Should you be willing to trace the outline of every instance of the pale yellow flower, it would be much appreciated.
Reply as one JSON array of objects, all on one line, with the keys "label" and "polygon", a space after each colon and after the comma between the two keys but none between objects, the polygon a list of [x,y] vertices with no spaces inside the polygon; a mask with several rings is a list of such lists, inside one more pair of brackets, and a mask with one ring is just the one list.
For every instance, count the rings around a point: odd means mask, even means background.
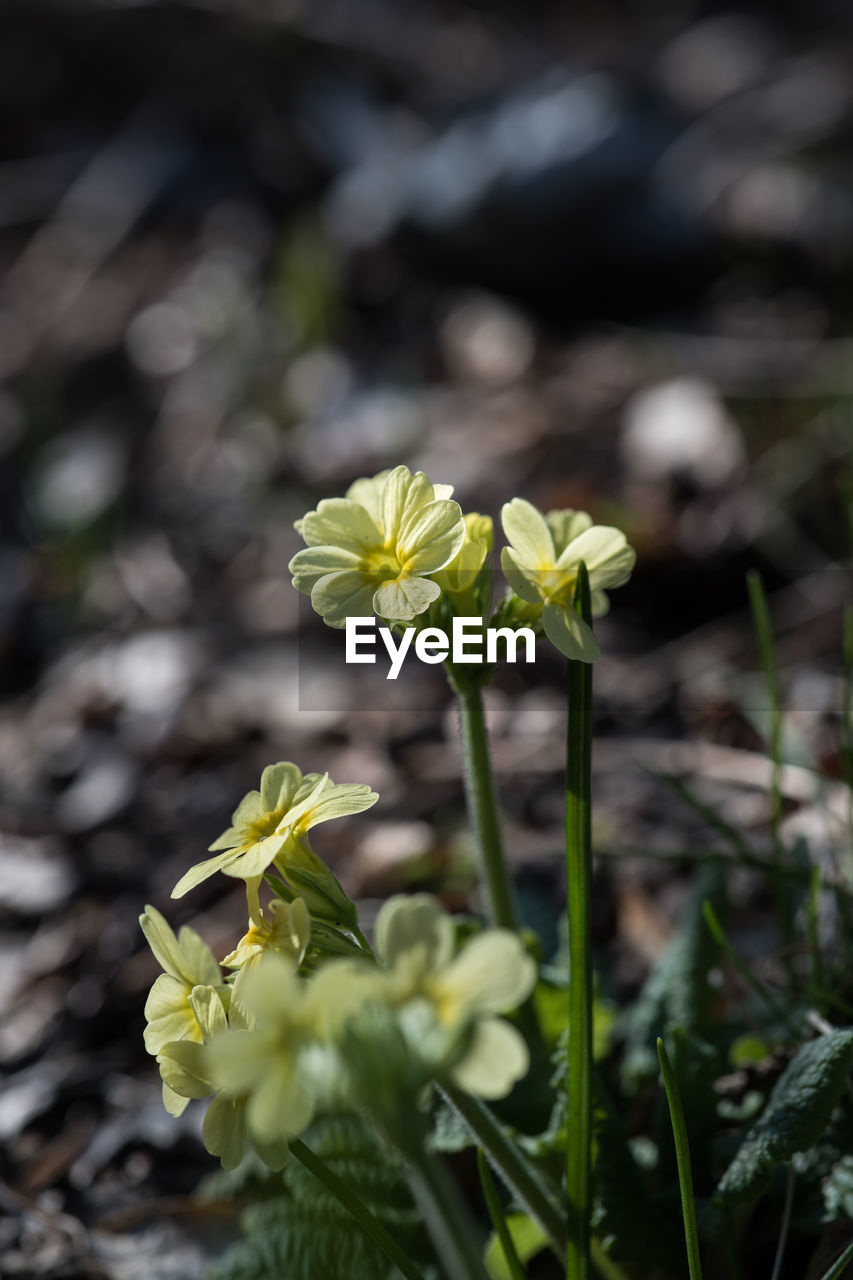
[{"label": "pale yellow flower", "polygon": [[475,936],[455,957],[455,931],[452,921],[432,895],[394,896],[381,907],[376,924],[376,948],[388,972],[389,987],[385,997],[398,1009],[404,1032],[409,1032],[416,1050],[435,1057],[435,1067],[468,1092],[486,1098],[504,1097],[528,1069],[529,1057],[524,1039],[510,1023],[494,1015],[514,1009],[527,998],[536,982],[536,968],[515,933],[498,928]]},{"label": "pale yellow flower", "polygon": [[327,775],[303,774],[294,763],[280,762],[263,770],[260,791],[252,791],[243,799],[232,817],[232,826],[209,847],[211,852],[218,851],[215,856],[191,868],[172,890],[172,898],[178,898],[218,871],[250,882],[259,880],[274,861],[282,870],[290,863],[323,873],[325,869],[308,844],[307,833],[314,826],[331,819],[360,812],[372,806],[379,796],[364,784],[334,784]]},{"label": "pale yellow flower", "polygon": [[146,1029],[144,1035],[146,1051],[155,1056],[166,1042],[187,1039],[201,1043],[203,1037],[189,998],[195,986],[224,987],[221,970],[210,949],[197,933],[186,925],[182,927],[177,938],[161,913],[148,904],[138,920],[151,949],[164,971],[154,982],[145,1005]]},{"label": "pale yellow flower", "polygon": [[385,619],[407,622],[424,612],[440,594],[440,587],[429,577],[451,563],[465,539],[465,526],[459,505],[451,500],[452,486],[432,484],[423,472],[413,473],[404,465],[355,482],[343,498],[324,499],[295,525],[308,546],[293,557],[289,566],[295,588],[311,597],[313,607],[331,627],[344,628],[347,617],[376,614]]},{"label": "pale yellow flower", "polygon": [[318,1105],[315,1048],[329,1043],[358,1003],[375,985],[369,969],[343,961],[331,961],[309,979],[299,977],[295,963],[270,952],[247,977],[243,998],[254,1025],[252,1030],[233,1030],[215,1037],[205,1049],[205,1066],[222,1099],[245,1099],[248,1132],[257,1148],[264,1148],[296,1136],[309,1125]]},{"label": "pale yellow flower", "polygon": [[247,976],[258,964],[265,953],[273,952],[294,960],[298,965],[303,958],[311,937],[311,921],[304,899],[296,898],[291,904],[279,899],[273,899],[264,910],[260,907],[257,896],[250,885],[249,899],[250,915],[249,928],[234,950],[222,960],[223,966],[239,970],[232,989],[232,1000],[242,1004],[244,986]]},{"label": "pale yellow flower", "polygon": [[512,589],[526,602],[542,605],[542,622],[545,633],[558,650],[571,659],[593,662],[600,656],[600,649],[591,629],[575,612],[573,600],[579,566],[583,561],[588,569],[593,617],[607,612],[608,602],[604,590],[626,583],[637,557],[620,530],[611,527],[595,526],[587,513],[570,509],[549,512],[545,517],[529,502],[516,497],[502,508],[502,524],[510,545],[503,549],[501,559],[503,571]]}]

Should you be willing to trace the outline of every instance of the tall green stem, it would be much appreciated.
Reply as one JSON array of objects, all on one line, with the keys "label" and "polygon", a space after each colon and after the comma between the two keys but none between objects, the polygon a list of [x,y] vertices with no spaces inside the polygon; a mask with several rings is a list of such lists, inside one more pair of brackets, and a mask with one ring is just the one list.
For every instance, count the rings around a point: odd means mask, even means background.
[{"label": "tall green stem", "polygon": [[414,1263],[375,1216],[361,1200],[349,1185],[345,1182],[300,1139],[290,1141],[290,1153],[303,1164],[349,1212],[365,1232],[385,1253],[407,1280],[423,1280],[423,1275]]},{"label": "tall green stem", "polygon": [[482,1258],[483,1248],[476,1229],[447,1173],[434,1156],[430,1156],[420,1147],[416,1152],[413,1148],[407,1155],[409,1159],[409,1181],[448,1280],[489,1280]]},{"label": "tall green stem", "polygon": [[518,923],[512,887],[508,875],[502,842],[480,685],[473,681],[456,689],[459,703],[462,735],[466,793],[471,821],[475,834],[481,876],[485,885],[490,919],[493,924],[517,931]]},{"label": "tall green stem", "polygon": [[509,1135],[491,1111],[478,1099],[450,1085],[443,1085],[442,1092],[449,1103],[462,1118],[500,1176],[529,1214],[539,1223],[559,1257],[565,1254],[567,1242],[565,1217],[558,1204],[555,1196],[539,1172]]},{"label": "tall green stem", "polygon": [[688,1139],[682,1103],[677,1081],[662,1039],[657,1038],[657,1050],[669,1107],[675,1145],[684,1230],[690,1280],[702,1280],[702,1273]]},{"label": "tall green stem", "polygon": [[[568,708],[566,794],[567,911],[569,932],[570,979],[569,996],[567,1179],[569,1226],[566,1280],[587,1280],[589,1273],[592,1109],[591,1104],[592,1023],[592,965],[589,921],[592,871],[591,830],[592,675],[591,664],[576,660],[568,660]],[[586,565],[579,566],[574,603],[575,610],[589,626],[591,622],[590,588]]]}]

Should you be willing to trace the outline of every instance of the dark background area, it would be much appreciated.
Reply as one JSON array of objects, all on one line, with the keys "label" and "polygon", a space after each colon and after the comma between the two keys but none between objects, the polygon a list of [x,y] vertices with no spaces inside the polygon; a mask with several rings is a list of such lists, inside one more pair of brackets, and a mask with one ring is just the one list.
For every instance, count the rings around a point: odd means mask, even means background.
[{"label": "dark background area", "polygon": [[[451,706],[439,674],[420,668],[392,686],[378,669],[344,667],[343,637],[324,628],[289,585],[295,518],[360,476],[403,462],[455,487],[462,507],[492,513],[517,494],[544,508],[575,506],[623,529],[638,552],[637,569],[599,629],[605,655],[596,668],[596,948],[611,995],[628,999],[671,935],[691,877],[684,860],[641,857],[642,850],[697,853],[715,839],[649,770],[676,772],[762,849],[767,845],[766,717],[743,576],[757,566],[768,588],[787,703],[784,790],[789,834],[807,833],[815,857],[830,855],[843,814],[839,726],[842,701],[841,612],[849,591],[853,503],[853,19],[848,5],[496,4],[222,0],[220,4],[5,3],[0,16],[0,868],[0,1141],[0,1275],[200,1278],[234,1218],[191,1194],[212,1163],[201,1148],[196,1107],[174,1121],[161,1109],[155,1064],[142,1051],[143,1003],[156,971],[136,923],[146,901],[199,930],[220,956],[242,932],[245,904],[221,877],[172,905],[170,888],[218,834],[265,764],[282,759],[376,787],[382,799],[369,814],[322,828],[315,842],[371,918],[384,895],[408,886],[435,890],[451,908],[478,909]],[[535,667],[503,668],[488,701],[511,860],[526,918],[555,947],[561,901],[562,663],[541,643]],[[737,872],[738,944],[759,966],[775,948],[761,884]]]}]

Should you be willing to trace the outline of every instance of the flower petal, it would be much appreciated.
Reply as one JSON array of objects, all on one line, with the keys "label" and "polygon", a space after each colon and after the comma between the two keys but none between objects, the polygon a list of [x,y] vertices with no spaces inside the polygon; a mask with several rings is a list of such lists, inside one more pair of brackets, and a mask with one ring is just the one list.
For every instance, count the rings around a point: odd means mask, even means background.
[{"label": "flower petal", "polygon": [[398,560],[408,573],[431,573],[440,570],[456,556],[464,543],[466,531],[461,509],[456,502],[448,500],[430,502],[422,509],[414,512],[401,529],[397,539],[396,552]]},{"label": "flower petal", "polygon": [[571,542],[557,561],[557,568],[572,568],[584,560],[588,569],[591,589],[598,590],[620,585],[626,581],[635,564],[636,554],[626,541],[624,534],[616,528],[603,526],[592,526]]},{"label": "flower petal", "polygon": [[533,570],[553,567],[556,557],[552,536],[544,517],[532,504],[521,498],[516,498],[502,507],[501,520],[505,534],[515,554],[517,563]]},{"label": "flower petal", "polygon": [[142,930],[152,952],[165,973],[181,978],[186,978],[185,961],[175,934],[161,913],[150,905],[146,905],[144,913],[138,917]]},{"label": "flower petal", "polygon": [[144,1034],[145,1051],[153,1055],[158,1054],[165,1044],[187,1038],[200,1041],[201,1032],[193,1011],[188,1002],[187,984],[168,974],[162,974],[155,981],[147,998],[144,1010],[147,1024]]},{"label": "flower petal", "polygon": [[501,565],[504,575],[513,591],[523,600],[529,603],[539,603],[543,598],[543,593],[538,588],[536,584],[539,575],[537,571],[527,571],[520,567],[515,558],[512,547],[504,547],[501,552]]},{"label": "flower petal", "polygon": [[185,960],[184,975],[191,986],[200,985],[218,986],[222,980],[220,967],[208,945],[197,932],[188,926],[182,926],[178,935],[179,944]]},{"label": "flower petal", "polygon": [[344,498],[322,499],[315,512],[309,512],[301,521],[300,532],[308,547],[326,546],[341,548],[360,556],[366,551],[381,548],[383,540],[380,530],[362,505]]},{"label": "flower petal", "polygon": [[515,1008],[531,993],[536,981],[536,965],[526,953],[518,936],[509,930],[492,929],[472,939],[438,978],[437,982],[450,996],[460,1000],[470,1012],[496,1013]]},{"label": "flower petal", "polygon": [[328,574],[316,583],[311,594],[311,605],[329,626],[343,628],[348,616],[365,617],[373,613],[373,597],[375,582],[372,576],[364,570],[351,570]]},{"label": "flower petal", "polygon": [[302,774],[296,765],[289,762],[279,762],[265,768],[261,776],[260,794],[265,811],[269,813],[279,808],[288,808],[292,803],[302,782]]},{"label": "flower petal", "polygon": [[195,1099],[209,1096],[214,1091],[209,1077],[205,1046],[188,1040],[171,1043],[163,1047],[157,1058],[163,1082],[181,1096]]},{"label": "flower petal", "polygon": [[235,828],[244,827],[261,821],[265,815],[265,810],[260,793],[256,790],[252,790],[243,798],[232,816],[232,822]]},{"label": "flower petal", "polygon": [[451,1072],[454,1083],[467,1092],[486,1099],[498,1099],[506,1096],[517,1081],[525,1075],[529,1066],[529,1053],[524,1039],[516,1029],[504,1020],[496,1018],[485,1018],[478,1021],[474,1027],[469,1048],[462,1060]]},{"label": "flower petal", "polygon": [[272,1170],[278,1172],[282,1170],[288,1162],[290,1153],[287,1141],[283,1138],[273,1138],[267,1135],[256,1135],[251,1138],[253,1147],[263,1162]]},{"label": "flower petal", "polygon": [[251,845],[230,860],[222,869],[223,873],[231,877],[247,880],[262,876],[285,844],[287,839],[287,831],[276,833]]},{"label": "flower petal", "polygon": [[346,816],[362,812],[373,806],[379,800],[379,795],[366,784],[332,784],[329,788],[313,802],[300,822],[301,829],[308,830],[319,824],[333,818]]},{"label": "flower petal", "polygon": [[272,1062],[259,1087],[251,1095],[248,1105],[248,1123],[253,1142],[258,1138],[262,1143],[270,1139],[279,1139],[298,1134],[304,1130],[311,1121],[315,1107],[314,1099],[299,1077],[295,1064],[285,1059],[279,1059]]},{"label": "flower petal", "polygon": [[395,581],[383,583],[374,593],[372,599],[372,609],[383,618],[391,620],[408,622],[426,610],[433,601],[439,598],[441,590],[437,583],[421,577],[400,577]]},{"label": "flower petal", "polygon": [[454,940],[454,928],[450,918],[432,895],[422,893],[413,895],[395,895],[385,902],[378,913],[375,929],[376,948],[386,967],[393,968],[401,956],[417,947],[423,948],[425,971],[431,971],[446,965],[453,954]]},{"label": "flower petal", "polygon": [[320,578],[332,572],[358,570],[363,564],[363,555],[344,548],[327,545],[306,548],[296,553],[289,563],[288,569],[292,576],[294,588],[304,594],[310,594]]},{"label": "flower petal", "polygon": [[172,891],[171,898],[176,899],[182,897],[191,889],[196,887],[219,870],[224,869],[235,857],[233,850],[228,850],[198,864],[191,868],[179,881]]},{"label": "flower petal", "polygon": [[434,492],[431,484],[423,472],[412,474],[408,467],[401,465],[389,472],[382,487],[381,502],[382,527],[384,531],[386,545],[393,545],[397,540],[402,525],[415,511],[433,500]]},{"label": "flower petal", "polygon": [[189,1099],[176,1093],[163,1082],[162,1089],[162,1098],[164,1107],[167,1113],[174,1117],[178,1117],[182,1115],[189,1103]]},{"label": "flower petal", "polygon": [[390,473],[390,469],[385,469],[372,478],[359,478],[350,486],[345,495],[346,499],[357,503],[363,506],[379,529],[382,530],[381,502],[381,496],[383,484]]},{"label": "flower petal", "polygon": [[207,1110],[202,1127],[202,1136],[204,1144],[209,1153],[219,1157],[223,1167],[227,1170],[235,1169],[241,1162],[245,1154],[247,1139],[246,1106],[244,1099],[236,1100],[216,1096],[211,1102]]},{"label": "flower petal", "polygon": [[220,995],[212,986],[195,986],[189,996],[189,1002],[197,1020],[205,1042],[210,1041],[214,1035],[226,1031],[228,1025],[224,1007]]},{"label": "flower petal", "polygon": [[594,662],[600,657],[600,648],[591,629],[577,614],[573,608],[546,604],[543,610],[543,627],[546,635],[559,651],[569,658],[586,662]]},{"label": "flower petal", "polygon": [[259,1032],[247,1029],[237,1029],[218,1036],[206,1047],[206,1067],[216,1090],[233,1099],[245,1096],[263,1077],[267,1068],[266,1056],[258,1052]]},{"label": "flower petal", "polygon": [[556,555],[559,556],[572,540],[576,538],[593,524],[592,518],[587,512],[570,509],[548,511],[544,517],[552,536]]}]

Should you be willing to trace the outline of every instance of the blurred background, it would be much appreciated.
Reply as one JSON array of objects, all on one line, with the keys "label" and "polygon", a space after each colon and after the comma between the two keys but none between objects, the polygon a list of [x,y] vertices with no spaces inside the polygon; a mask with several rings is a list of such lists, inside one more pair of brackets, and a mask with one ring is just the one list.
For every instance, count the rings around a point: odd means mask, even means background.
[{"label": "blurred background", "polygon": [[[452,909],[478,910],[450,698],[433,670],[393,685],[343,666],[343,637],[324,628],[291,588],[286,563],[300,545],[292,521],[360,476],[403,462],[455,487],[462,506],[496,515],[509,497],[590,510],[597,523],[618,523],[638,551],[638,567],[599,629],[606,654],[596,668],[595,942],[606,989],[624,1002],[669,939],[690,882],[688,855],[714,846],[715,836],[655,775],[674,772],[761,849],[768,847],[766,720],[744,577],[757,566],[768,589],[786,701],[784,795],[788,827],[828,860],[841,810],[842,605],[853,597],[853,14],[843,0],[795,4],[477,2],[473,0],[219,0],[179,3],[5,1],[0,18],[0,925],[0,1070],[0,1274],[135,1280],[202,1277],[234,1220],[190,1194],[212,1162],[199,1143],[196,1107],[175,1121],[162,1111],[155,1065],[142,1051],[142,1006],[156,970],[136,923],[145,902],[198,929],[221,956],[244,928],[245,901],[220,877],[173,905],[170,888],[218,834],[265,764],[282,759],[376,787],[382,800],[368,815],[321,828],[315,843],[371,918],[385,894],[410,887],[435,890]],[[510,855],[525,916],[555,951],[561,904],[562,663],[541,643],[535,667],[504,668],[488,698]],[[762,882],[741,868],[732,881],[740,912],[734,941],[757,963],[775,947]]]}]

